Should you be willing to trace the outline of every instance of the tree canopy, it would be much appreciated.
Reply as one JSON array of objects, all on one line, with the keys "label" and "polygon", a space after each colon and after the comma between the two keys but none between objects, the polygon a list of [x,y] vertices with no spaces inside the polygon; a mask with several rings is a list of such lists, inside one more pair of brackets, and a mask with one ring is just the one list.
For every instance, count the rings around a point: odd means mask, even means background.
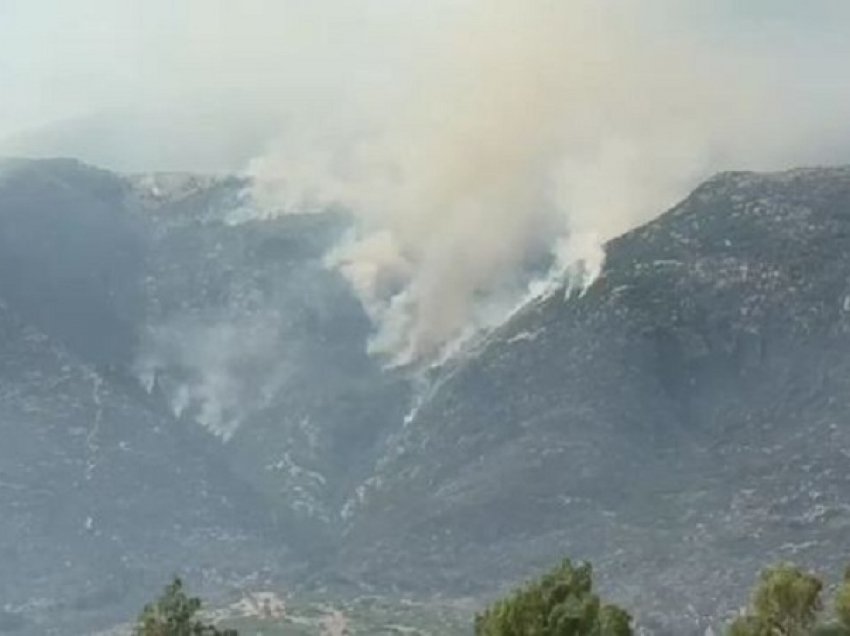
[{"label": "tree canopy", "polygon": [[824,585],[819,578],[792,565],[784,564],[763,571],[753,593],[748,611],[730,624],[728,636],[850,636],[850,569],[845,572],[844,581],[837,589],[834,605],[834,621],[823,613],[824,606],[821,596]]},{"label": "tree canopy", "polygon": [[134,632],[134,636],[238,636],[235,630],[219,630],[214,626],[203,623],[195,618],[200,609],[202,604],[199,598],[188,596],[184,590],[182,580],[175,577],[172,582],[166,587],[162,595],[153,603],[146,605],[138,619]]},{"label": "tree canopy", "polygon": [[629,636],[633,634],[630,615],[619,607],[602,603],[593,590],[592,567],[586,563],[575,566],[570,560],[565,560],[556,568],[539,579],[518,590],[511,596],[496,603],[475,619],[475,636]]}]

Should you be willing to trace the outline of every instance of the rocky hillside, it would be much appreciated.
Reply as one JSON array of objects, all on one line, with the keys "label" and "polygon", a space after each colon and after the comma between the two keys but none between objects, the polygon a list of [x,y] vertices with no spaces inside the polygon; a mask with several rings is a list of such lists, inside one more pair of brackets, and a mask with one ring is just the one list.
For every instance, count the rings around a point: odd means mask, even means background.
[{"label": "rocky hillside", "polygon": [[211,594],[240,588],[245,580],[268,584],[303,580],[304,563],[333,558],[336,503],[347,498],[346,484],[363,479],[374,439],[406,406],[404,388],[364,353],[369,324],[342,281],[322,267],[322,255],[346,227],[339,215],[326,214],[263,221],[243,203],[244,181],[170,174],[123,177],[68,160],[6,161],[0,167],[0,554],[4,555],[0,572],[0,625],[30,633],[79,633],[130,616],[178,569]]},{"label": "rocky hillside", "polygon": [[487,339],[478,349],[446,370],[414,420],[392,437],[367,484],[347,539],[354,548],[348,566],[360,578],[390,579],[408,585],[413,570],[422,587],[482,591],[522,576],[563,553],[592,560],[609,594],[636,612],[645,626],[664,626],[675,634],[699,633],[743,602],[752,579],[763,564],[782,559],[834,568],[847,557],[850,508],[850,169],[796,171],[771,175],[733,173],[716,176],[661,218],[610,243],[603,276],[581,296],[561,290],[532,304]]},{"label": "rocky hillside", "polygon": [[426,387],[366,355],[369,322],[343,281],[323,265],[323,255],[347,229],[348,219],[338,211],[271,218],[252,205],[244,179],[173,174],[121,176],[67,160],[0,162],[0,634],[84,634],[126,620],[178,569],[202,595],[212,598],[299,587],[331,595],[372,595],[486,599],[564,555],[592,559],[606,596],[632,609],[653,633],[700,634],[736,609],[760,566],[783,558],[840,570],[850,525],[850,257],[850,169],[822,169],[767,175],[732,173],[716,176],[659,219],[610,243],[603,275],[584,294],[560,289],[537,300],[433,374]]}]

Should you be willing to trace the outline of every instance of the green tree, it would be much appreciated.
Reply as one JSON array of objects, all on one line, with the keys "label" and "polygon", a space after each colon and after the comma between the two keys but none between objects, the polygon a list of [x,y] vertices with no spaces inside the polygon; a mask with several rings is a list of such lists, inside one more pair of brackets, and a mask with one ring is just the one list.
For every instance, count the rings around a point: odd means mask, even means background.
[{"label": "green tree", "polygon": [[850,636],[850,566],[845,570],[843,582],[839,586],[836,592],[834,603],[834,612],[835,620],[831,622],[818,627],[815,632],[815,636]]},{"label": "green tree", "polygon": [[816,627],[813,633],[813,636],[850,636],[850,630],[839,623],[831,623]]},{"label": "green tree", "polygon": [[176,577],[166,588],[158,600],[146,606],[138,619],[134,632],[134,636],[237,636],[237,632],[233,630],[219,630],[212,625],[206,625],[195,618],[202,605],[199,598],[189,597],[184,591],[182,581]]},{"label": "green tree", "polygon": [[631,618],[627,612],[613,605],[603,605],[593,590],[591,565],[587,564],[574,565],[570,560],[565,560],[562,564],[538,580],[518,590],[510,597],[498,602],[476,617],[475,624],[475,636],[632,636]]},{"label": "green tree", "polygon": [[850,565],[845,570],[842,584],[838,588],[835,599],[835,614],[838,621],[844,628],[850,630]]},{"label": "green tree", "polygon": [[818,578],[791,565],[783,564],[767,570],[762,573],[758,584],[752,595],[751,605],[747,613],[732,623],[728,631],[729,636],[810,636],[814,633],[818,614],[822,607],[821,594],[823,584]]}]

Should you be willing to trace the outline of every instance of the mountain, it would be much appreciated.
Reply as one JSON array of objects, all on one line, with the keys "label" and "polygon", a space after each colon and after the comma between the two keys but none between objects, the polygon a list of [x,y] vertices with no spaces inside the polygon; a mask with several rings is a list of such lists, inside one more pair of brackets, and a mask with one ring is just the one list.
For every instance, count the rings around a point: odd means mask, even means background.
[{"label": "mountain", "polygon": [[322,266],[322,255],[347,227],[339,215],[327,214],[254,221],[242,201],[246,183],[239,179],[176,174],[122,176],[70,160],[6,161],[0,165],[0,448],[0,551],[4,556],[0,587],[6,625],[26,633],[82,633],[130,617],[179,569],[202,591],[219,592],[255,582],[299,579],[305,561],[334,547],[332,512],[348,478],[356,481],[369,466],[369,442],[406,406],[404,388],[364,352],[369,323],[342,280]]},{"label": "mountain", "polygon": [[771,175],[732,173],[715,176],[664,216],[609,243],[603,275],[582,295],[562,289],[531,304],[443,374],[411,423],[394,434],[365,487],[348,538],[352,576],[408,584],[414,570],[417,585],[477,593],[523,577],[563,553],[593,561],[607,594],[636,612],[644,626],[665,626],[675,634],[698,633],[745,602],[747,590],[761,566],[782,559],[839,571],[846,557],[850,524],[850,207],[850,169],[799,170]]},{"label": "mountain", "polygon": [[343,279],[324,265],[324,255],[351,227],[343,210],[277,217],[255,207],[245,178],[168,173],[124,176],[65,159],[0,163],[0,634],[84,634],[129,619],[176,570],[212,600],[264,589],[299,589],[339,597],[490,598],[565,555],[594,562],[604,595],[632,610],[651,633],[701,634],[740,606],[758,569],[781,558],[840,571],[850,522],[850,429],[847,422],[850,374],[850,168],[718,174],[661,217],[608,243],[606,267],[596,282],[582,293],[562,286],[528,305],[428,375],[386,369],[365,351],[372,327]]},{"label": "mountain", "polygon": [[[136,387],[80,359],[45,334],[10,314],[5,306],[0,311],[2,342],[0,363],[0,507],[0,540],[3,568],[0,586],[5,611],[23,616],[16,624],[32,633],[84,633],[92,621],[117,620],[145,599],[139,591],[160,584],[164,572],[186,562],[201,570],[259,566],[267,556],[261,550],[273,525],[249,488],[233,477],[220,451],[196,428],[168,417]],[[268,546],[270,553],[286,553],[285,546]]]}]

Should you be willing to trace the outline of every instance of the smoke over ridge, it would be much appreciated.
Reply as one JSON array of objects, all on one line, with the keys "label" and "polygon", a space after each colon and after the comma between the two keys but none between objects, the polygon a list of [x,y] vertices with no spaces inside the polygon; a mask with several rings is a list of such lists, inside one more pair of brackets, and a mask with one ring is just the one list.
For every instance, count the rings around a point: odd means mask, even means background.
[{"label": "smoke over ridge", "polygon": [[764,169],[849,160],[850,83],[842,63],[850,54],[850,5],[834,0],[817,0],[803,5],[785,0],[717,1],[677,0],[317,0],[305,3],[294,0],[204,0],[129,2],[85,0],[71,7],[51,0],[29,0],[0,8],[0,92],[0,153],[72,155],[111,167],[133,170],[245,170],[256,178],[255,197],[263,214],[322,209],[330,203],[347,207],[357,219],[356,230],[325,258],[349,280],[376,326],[371,348],[396,363],[433,361],[470,331],[499,321],[526,296],[556,284],[570,272],[598,272],[603,241],[657,214],[709,173],[722,169]]},{"label": "smoke over ridge", "polygon": [[558,283],[582,261],[581,271],[598,273],[601,267],[601,243],[660,212],[708,172],[727,166],[772,165],[795,157],[800,138],[817,133],[813,119],[789,126],[788,114],[772,114],[768,106],[782,95],[761,72],[758,58],[745,59],[743,51],[705,51],[672,21],[651,21],[639,2],[491,0],[468,3],[430,40],[426,52],[401,74],[393,91],[359,97],[346,117],[359,125],[328,144],[326,137],[291,146],[284,137],[279,148],[254,163],[251,170],[258,180],[281,178],[282,188],[258,195],[268,203],[299,210],[333,202],[351,209],[358,221],[358,231],[328,255],[327,262],[348,278],[377,327],[371,348],[400,364],[437,358],[445,347],[472,329],[495,322],[530,289],[540,289],[540,273],[528,265],[548,256],[551,266],[544,278]]}]

